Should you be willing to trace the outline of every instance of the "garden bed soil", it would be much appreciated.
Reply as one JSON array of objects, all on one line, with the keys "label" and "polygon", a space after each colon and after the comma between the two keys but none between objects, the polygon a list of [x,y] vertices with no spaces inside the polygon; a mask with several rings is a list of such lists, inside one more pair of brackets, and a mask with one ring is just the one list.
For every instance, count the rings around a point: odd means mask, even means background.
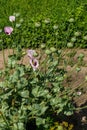
[{"label": "garden bed soil", "polygon": [[[83,93],[81,95],[74,99],[74,101],[77,107],[87,105],[87,83],[86,81],[84,85],[83,82],[85,78],[85,77],[87,74],[87,49],[65,49],[67,50],[63,50],[63,58],[70,61],[71,62],[73,63],[69,63],[66,69],[67,71],[68,79],[64,81],[64,85],[67,87],[69,87],[69,86],[73,88],[73,90],[78,86],[80,85],[78,84],[82,84]],[[78,111],[73,115],[71,119],[69,117],[69,120],[72,120],[76,127],[75,130],[87,130],[87,109],[83,109],[83,110]],[[76,67],[78,66],[75,66],[78,60],[78,56],[81,54],[84,54],[83,62],[80,66],[81,66],[81,72],[80,70],[77,74],[76,70]],[[0,70],[4,68],[4,64],[2,51],[0,51]],[[6,62],[10,53],[11,55],[13,51],[13,50],[10,49],[9,52],[6,48],[4,51]],[[29,64],[29,60],[27,55],[25,55],[23,59],[19,62],[23,62],[22,63],[27,65]],[[74,51],[75,53],[74,57],[71,56],[70,58],[69,55],[70,54],[72,53],[73,55]],[[79,66],[79,64],[77,65]],[[73,65],[70,65],[71,64]]]}]

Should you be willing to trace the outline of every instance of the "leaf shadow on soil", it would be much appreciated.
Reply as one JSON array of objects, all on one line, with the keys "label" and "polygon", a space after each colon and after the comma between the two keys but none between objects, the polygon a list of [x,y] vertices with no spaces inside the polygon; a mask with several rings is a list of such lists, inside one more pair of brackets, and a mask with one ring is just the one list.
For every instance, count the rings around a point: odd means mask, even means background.
[{"label": "leaf shadow on soil", "polygon": [[[75,130],[87,130],[87,108],[86,108],[84,109],[83,109],[73,115],[73,116],[76,121],[76,126]],[[85,103],[80,107],[82,107],[87,106],[87,102]]]},{"label": "leaf shadow on soil", "polygon": [[[71,116],[67,117],[65,117],[65,121],[69,122],[67,123],[72,123],[74,125],[74,129],[72,130],[87,130],[87,108],[80,110],[76,112]],[[82,107],[87,106],[87,102],[85,103],[81,106],[79,107]]]}]

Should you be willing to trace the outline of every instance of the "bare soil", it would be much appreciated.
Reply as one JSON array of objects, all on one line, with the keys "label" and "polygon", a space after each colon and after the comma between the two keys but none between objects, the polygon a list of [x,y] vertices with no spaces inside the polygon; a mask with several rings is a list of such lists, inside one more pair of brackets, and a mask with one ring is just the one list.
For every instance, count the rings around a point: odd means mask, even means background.
[{"label": "bare soil", "polygon": [[[87,81],[85,81],[85,77],[87,74],[87,49],[65,49],[67,50],[62,50],[63,54],[63,58],[68,64],[66,68],[67,72],[67,77],[65,81],[64,80],[64,84],[65,86],[73,88],[73,92],[81,83],[82,92],[81,95],[74,99],[75,101],[75,103],[77,107],[87,105]],[[75,130],[87,130],[87,109],[82,110],[78,111],[77,111],[73,117],[74,121],[75,121],[76,125],[77,126]],[[4,64],[2,51],[0,51],[0,69],[3,69],[4,68]],[[6,63],[9,55],[12,54],[13,50],[10,49],[8,52],[8,50],[4,50],[5,57]],[[22,59],[22,63],[27,65],[28,63],[29,65],[29,60],[27,55]],[[78,61],[78,57],[80,54],[84,54],[84,57],[82,62],[80,62]],[[77,66],[78,68],[82,68],[81,69],[78,73],[76,70]]]}]

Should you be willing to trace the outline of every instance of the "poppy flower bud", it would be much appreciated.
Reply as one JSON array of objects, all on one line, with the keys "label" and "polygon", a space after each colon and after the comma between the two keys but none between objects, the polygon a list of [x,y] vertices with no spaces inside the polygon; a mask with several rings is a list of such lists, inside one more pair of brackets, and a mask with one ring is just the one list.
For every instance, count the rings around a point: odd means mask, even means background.
[{"label": "poppy flower bud", "polygon": [[10,22],[14,22],[15,20],[15,16],[9,16],[9,20]]}]

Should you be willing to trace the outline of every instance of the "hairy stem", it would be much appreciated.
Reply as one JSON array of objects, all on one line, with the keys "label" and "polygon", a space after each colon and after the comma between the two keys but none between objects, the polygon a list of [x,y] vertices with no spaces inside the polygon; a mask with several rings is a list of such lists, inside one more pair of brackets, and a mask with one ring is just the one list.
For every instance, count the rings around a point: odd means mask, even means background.
[{"label": "hairy stem", "polygon": [[76,111],[86,109],[87,108],[87,104],[86,106],[75,108]]}]

